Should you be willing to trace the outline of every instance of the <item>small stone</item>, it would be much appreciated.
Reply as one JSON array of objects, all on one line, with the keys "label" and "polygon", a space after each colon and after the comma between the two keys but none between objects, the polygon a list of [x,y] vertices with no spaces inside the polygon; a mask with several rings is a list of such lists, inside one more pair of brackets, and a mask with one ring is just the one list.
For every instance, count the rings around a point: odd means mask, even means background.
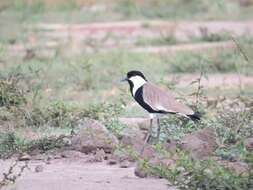
[{"label": "small stone", "polygon": [[185,172],[185,168],[183,167],[177,167],[176,170],[181,173]]},{"label": "small stone", "polygon": [[163,148],[168,151],[175,151],[177,147],[177,142],[175,140],[171,139],[167,139],[163,144]]},{"label": "small stone", "polygon": [[205,128],[200,130],[199,130],[190,134],[186,135],[182,140],[181,148],[186,151],[189,152],[190,156],[195,160],[203,160],[208,158],[214,151],[217,145],[216,143],[216,139],[215,134],[213,130],[209,128]]},{"label": "small stone", "polygon": [[138,167],[136,167],[134,172],[136,176],[137,176],[141,178],[146,178],[147,176],[147,172],[146,172],[142,169]]},{"label": "small stone", "polygon": [[45,155],[39,154],[37,155],[36,155],[32,157],[34,161],[35,160],[45,160]]},{"label": "small stone", "polygon": [[53,158],[56,159],[61,159],[63,157],[60,155],[54,155]]},{"label": "small stone", "polygon": [[131,164],[128,160],[124,160],[124,161],[120,163],[120,168],[129,168]]},{"label": "small stone", "polygon": [[79,126],[78,125],[79,130],[71,139],[71,145],[73,149],[81,152],[87,154],[91,153],[97,150],[98,149],[103,149],[105,153],[112,153],[117,145],[119,143],[117,138],[101,123],[95,120],[90,119],[88,120],[80,121]]},{"label": "small stone", "polygon": [[51,165],[51,159],[52,158],[48,157],[45,162],[45,163],[49,165],[50,163]]},{"label": "small stone", "polygon": [[19,157],[19,161],[26,161],[31,159],[31,156],[26,153],[24,153]]},{"label": "small stone", "polygon": [[66,150],[62,152],[60,153],[62,154],[60,154],[62,158],[70,158],[74,159],[72,158],[79,159],[85,158],[87,157],[86,154],[83,153],[79,151],[71,150]]},{"label": "small stone", "polygon": [[40,173],[38,172],[42,172],[44,168],[43,165],[39,165],[35,167],[35,172]]},{"label": "small stone", "polygon": [[94,160],[98,162],[102,162],[104,159],[106,154],[105,153],[103,149],[98,149],[95,154],[94,156]]},{"label": "small stone", "polygon": [[117,160],[111,159],[109,159],[107,163],[109,165],[113,165],[117,164]]},{"label": "small stone", "polygon": [[48,159],[45,163],[49,165],[50,163],[51,165],[51,161],[49,160]]}]

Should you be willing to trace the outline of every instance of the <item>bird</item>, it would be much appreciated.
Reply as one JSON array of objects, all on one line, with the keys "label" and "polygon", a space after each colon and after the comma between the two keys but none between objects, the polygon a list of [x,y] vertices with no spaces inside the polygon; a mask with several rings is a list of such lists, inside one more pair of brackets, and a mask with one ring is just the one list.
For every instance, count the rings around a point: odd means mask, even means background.
[{"label": "bird", "polygon": [[151,136],[152,127],[153,123],[153,119],[157,118],[157,139],[159,142],[160,130],[160,123],[159,116],[165,114],[174,114],[179,115],[185,117],[194,121],[200,120],[200,116],[198,112],[194,112],[191,108],[177,101],[176,99],[170,91],[166,91],[149,82],[141,71],[133,70],[127,72],[126,76],[120,81],[127,81],[129,85],[131,94],[135,101],[145,110],[149,113],[150,119],[150,124],[149,131],[145,139],[142,151],[142,153],[146,144],[149,140]]}]

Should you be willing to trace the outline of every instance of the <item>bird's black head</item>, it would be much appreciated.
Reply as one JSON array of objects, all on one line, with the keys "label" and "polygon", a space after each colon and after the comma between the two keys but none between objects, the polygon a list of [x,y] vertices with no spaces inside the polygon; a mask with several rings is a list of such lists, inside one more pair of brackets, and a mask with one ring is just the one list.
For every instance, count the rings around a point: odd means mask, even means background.
[{"label": "bird's black head", "polygon": [[147,82],[147,80],[143,74],[142,72],[134,70],[128,72],[126,78],[125,78],[121,81],[126,81],[128,82],[130,86],[130,90],[133,96],[134,96],[134,95],[136,91],[136,89],[137,89],[143,85]]},{"label": "bird's black head", "polygon": [[127,76],[126,80],[128,80],[132,77],[138,76],[142,77],[146,82],[147,80],[143,74],[142,72],[134,70],[131,70],[133,71],[129,71],[127,74]]}]

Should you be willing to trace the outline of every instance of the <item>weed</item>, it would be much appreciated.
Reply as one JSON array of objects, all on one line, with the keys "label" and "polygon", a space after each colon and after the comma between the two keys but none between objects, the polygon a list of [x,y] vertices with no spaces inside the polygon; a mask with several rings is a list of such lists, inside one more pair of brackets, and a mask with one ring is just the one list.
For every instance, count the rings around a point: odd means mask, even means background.
[{"label": "weed", "polygon": [[173,45],[179,43],[177,40],[177,39],[170,35],[164,35],[166,36],[162,36],[159,38],[150,39],[142,38],[138,39],[135,43],[136,46],[158,46],[169,45]]},{"label": "weed", "polygon": [[22,105],[26,103],[26,99],[24,93],[18,86],[18,82],[19,82],[17,78],[11,78],[7,79],[0,79],[0,107],[6,106],[4,107],[17,106]]},{"label": "weed", "polygon": [[180,140],[185,134],[193,132],[203,127],[201,123],[195,123],[186,119],[173,116],[170,117],[162,118],[161,121],[162,130],[161,137],[162,138],[164,139],[168,137],[172,138],[176,140]]},{"label": "weed", "polygon": [[60,148],[68,145],[68,141],[64,140],[68,138],[67,136],[63,135],[62,135],[58,137],[47,137],[32,141],[29,144],[28,143],[25,151],[29,152],[35,150],[39,150],[43,152],[45,152],[49,150],[55,149],[59,149]]},{"label": "weed", "polygon": [[[15,0],[11,2],[10,3],[7,9],[7,10],[12,12],[13,11],[18,15],[17,20],[21,23],[26,21],[30,19],[34,19],[35,18],[39,16],[37,15],[43,14],[43,13],[45,9],[44,5],[43,0],[36,0],[29,2],[25,0]],[[24,37],[22,33],[20,36],[22,36]],[[10,40],[13,41],[13,39]]]},{"label": "weed", "polygon": [[239,108],[237,110],[232,108],[228,109],[228,108],[222,109],[224,110],[219,111],[216,120],[214,121],[214,125],[216,129],[219,139],[221,145],[228,144],[234,144],[241,140],[250,136],[253,135],[253,130],[251,125],[252,117],[252,113],[249,111],[245,109]]},{"label": "weed", "polygon": [[170,166],[166,166],[162,164],[160,165],[151,165],[147,163],[142,166],[144,169],[152,174],[158,175],[167,179],[179,188],[182,189],[192,189],[215,190],[238,189],[248,189],[252,188],[253,184],[252,178],[253,174],[252,169],[246,174],[238,174],[217,164],[214,160],[211,159],[202,161],[192,161],[184,152],[178,151],[173,157],[177,158],[175,163]]},{"label": "weed", "polygon": [[42,152],[46,152],[46,151],[66,146],[70,143],[66,140],[70,137],[64,135],[47,137],[44,137],[32,140],[22,138],[13,132],[3,132],[5,133],[0,133],[0,157],[1,159],[5,159],[11,157],[14,153],[28,152],[28,153],[34,150],[38,150]]},{"label": "weed", "polygon": [[6,133],[0,133],[0,157],[2,158],[6,158],[10,157],[13,153],[18,151],[19,150],[23,148],[21,148],[23,145],[23,140],[22,140],[16,136],[13,132],[10,132]]},{"label": "weed", "polygon": [[20,166],[20,169],[16,175],[14,170],[17,168],[18,164],[18,161],[15,161],[9,168],[7,172],[5,173],[3,173],[3,179],[0,180],[0,189],[9,184],[10,183],[15,183],[17,179],[17,178],[21,177],[22,173],[23,175],[24,170],[29,168],[28,166],[28,162],[24,162],[26,163],[22,166]]}]

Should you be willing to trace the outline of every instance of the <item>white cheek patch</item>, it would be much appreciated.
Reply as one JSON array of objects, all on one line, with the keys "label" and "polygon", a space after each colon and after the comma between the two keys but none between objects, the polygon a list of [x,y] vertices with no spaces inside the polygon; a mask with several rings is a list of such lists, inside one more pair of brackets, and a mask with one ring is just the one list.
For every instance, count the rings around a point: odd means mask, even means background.
[{"label": "white cheek patch", "polygon": [[147,82],[141,77],[139,76],[134,76],[129,79],[130,80],[133,82],[133,88],[132,93],[134,97],[136,92],[136,91]]}]

